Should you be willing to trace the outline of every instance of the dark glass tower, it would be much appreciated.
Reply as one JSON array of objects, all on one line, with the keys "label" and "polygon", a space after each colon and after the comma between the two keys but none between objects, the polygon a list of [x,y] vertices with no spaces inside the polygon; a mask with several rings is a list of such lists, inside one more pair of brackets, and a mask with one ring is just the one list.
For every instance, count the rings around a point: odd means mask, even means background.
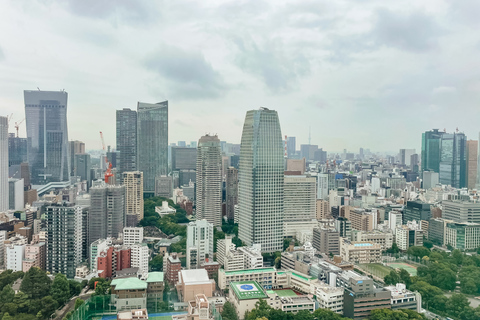
[{"label": "dark glass tower", "polygon": [[27,132],[27,139],[28,161],[31,171],[31,184],[45,184],[50,182],[69,181],[70,165],[70,157],[68,140],[67,119],[67,104],[68,94],[63,91],[33,91],[25,90],[24,94]]},{"label": "dark glass tower", "polygon": [[116,110],[116,136],[117,152],[119,152],[119,164],[116,165],[120,173],[132,171],[137,171],[137,112],[127,108],[122,109],[124,110]]},{"label": "dark glass tower", "polygon": [[155,189],[155,178],[164,175],[168,175],[168,101],[153,104],[138,102],[137,111],[137,169],[143,172],[144,180],[144,194],[154,195]]}]

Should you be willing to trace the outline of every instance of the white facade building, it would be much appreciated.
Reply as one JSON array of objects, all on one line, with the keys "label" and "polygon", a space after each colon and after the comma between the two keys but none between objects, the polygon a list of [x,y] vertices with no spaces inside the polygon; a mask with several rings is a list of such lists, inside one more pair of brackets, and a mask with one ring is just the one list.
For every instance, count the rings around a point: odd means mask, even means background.
[{"label": "white facade building", "polygon": [[24,209],[24,179],[19,179],[11,178],[8,180],[9,184],[9,209],[11,210],[20,211]]},{"label": "white facade building", "polygon": [[[213,224],[208,222],[207,220],[197,220],[197,221],[189,223],[187,227],[187,266],[192,266],[191,262],[194,252],[196,252],[197,268],[201,262],[205,261],[206,255],[207,255],[211,258],[213,257],[214,239]],[[191,250],[195,247],[194,251]]]},{"label": "white facade building", "polygon": [[143,241],[143,237],[144,231],[143,227],[125,227],[123,230],[123,244],[127,246],[130,246],[134,244],[142,243]]},{"label": "white facade building", "polygon": [[131,266],[132,268],[137,267],[139,268],[138,273],[141,277],[142,279],[146,279],[148,275],[149,250],[147,244],[135,244],[131,246]]},{"label": "white facade building", "polygon": [[389,212],[388,225],[390,230],[394,233],[397,227],[397,226],[402,225],[402,213],[398,211],[393,211],[393,210]]},{"label": "white facade building", "polygon": [[6,261],[5,266],[7,270],[13,270],[14,272],[18,271],[22,271],[23,261],[23,260],[25,256],[25,244],[9,244],[11,245],[6,245],[5,250]]},{"label": "white facade building", "polygon": [[313,285],[314,286],[315,294],[317,300],[319,304],[319,307],[325,309],[329,309],[334,312],[339,314],[343,314],[344,294],[344,287],[334,287],[322,282],[318,283]]}]

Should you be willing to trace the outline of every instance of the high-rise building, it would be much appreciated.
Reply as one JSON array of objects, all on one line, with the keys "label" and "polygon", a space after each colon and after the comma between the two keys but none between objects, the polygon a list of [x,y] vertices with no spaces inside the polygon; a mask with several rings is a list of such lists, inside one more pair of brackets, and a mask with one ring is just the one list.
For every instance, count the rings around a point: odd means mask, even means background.
[{"label": "high-rise building", "polygon": [[142,171],[144,175],[144,193],[150,195],[154,195],[155,189],[155,178],[159,176],[168,174],[168,101],[153,104],[138,102],[137,111],[137,170]]},{"label": "high-rise building", "polygon": [[135,227],[139,221],[143,219],[144,215],[143,185],[143,173],[138,171],[132,172],[123,172],[123,178],[122,180],[125,187],[125,203],[126,225],[129,227]]},{"label": "high-rise building", "polygon": [[283,143],[277,111],[264,108],[258,110],[251,110],[247,112],[243,129],[241,142],[239,172],[239,236],[247,245],[260,244],[262,252],[283,251],[283,229],[284,213],[283,208],[284,166]]},{"label": "high-rise building", "polygon": [[316,178],[303,175],[285,175],[284,180],[284,236],[295,236],[297,232],[307,229],[312,229],[312,219],[315,223],[316,215]]},{"label": "high-rise building", "polygon": [[190,270],[192,268],[196,268],[208,257],[213,258],[214,240],[214,225],[206,220],[197,220],[197,221],[189,223],[187,227],[187,266]]},{"label": "high-rise building", "polygon": [[445,132],[439,132],[438,129],[426,132],[422,134],[422,171],[433,171],[439,173],[439,179],[441,184],[445,184],[457,188],[462,188],[466,186],[467,163],[466,154],[466,136],[462,133],[454,133],[450,134]]},{"label": "high-rise building", "polygon": [[197,148],[177,147],[172,147],[172,161],[171,163],[172,167],[172,171],[189,170],[196,170],[197,152]]},{"label": "high-rise building", "polygon": [[46,227],[47,231],[46,244],[46,270],[52,274],[61,273],[67,276],[67,278],[72,279],[75,277],[75,270],[82,260],[82,207],[71,204],[66,203],[48,206],[46,209]]},{"label": "high-rise building", "polygon": [[289,158],[293,156],[295,156],[296,152],[296,137],[287,137],[287,155]]},{"label": "high-rise building", "polygon": [[222,222],[222,159],[220,147],[220,141],[217,136],[204,135],[200,138],[198,144],[196,171],[196,213],[198,219],[204,219],[216,226],[221,226]]},{"label": "high-rise building", "polygon": [[471,189],[475,188],[477,180],[477,176],[478,154],[478,141],[474,140],[468,140],[467,143],[467,152],[466,150],[467,156],[466,154],[467,162],[467,186],[470,190]]},{"label": "high-rise building", "polygon": [[8,163],[9,156],[8,141],[8,121],[7,117],[0,117],[0,212],[6,212],[9,208],[9,200]]},{"label": "high-rise building", "polygon": [[117,237],[122,231],[125,226],[125,186],[113,185],[102,183],[101,185],[90,187],[90,197],[89,224],[88,229],[89,237],[88,244],[90,244],[98,239],[110,237]]},{"label": "high-rise building", "polygon": [[441,154],[439,175],[441,184],[450,185],[456,188],[461,188],[466,187],[467,164],[466,151],[466,136],[462,133],[452,133],[454,134],[443,133],[441,141]]},{"label": "high-rise building", "polygon": [[70,160],[71,161],[70,166],[71,171],[70,175],[73,176],[77,176],[77,168],[76,159],[75,155],[80,154],[85,154],[85,143],[77,140],[69,142]]},{"label": "high-rise building", "polygon": [[318,149],[318,145],[316,145],[304,144],[300,146],[300,157],[304,157],[307,161],[315,159],[314,158],[315,153]]},{"label": "high-rise building", "polygon": [[173,188],[174,190],[173,178],[172,176],[162,175],[161,176],[157,176],[155,179],[155,190],[154,195],[157,196],[167,198],[172,198],[173,196]]},{"label": "high-rise building", "polygon": [[23,179],[19,179],[11,178],[8,180],[9,184],[9,209],[11,210],[18,211],[22,211],[24,208],[24,183]]},{"label": "high-rise building", "polygon": [[75,176],[76,176],[80,177],[81,181],[86,181],[87,183],[87,190],[91,185],[91,159],[90,154],[84,153],[82,154],[77,154],[73,157],[75,157]]},{"label": "high-rise building", "polygon": [[70,171],[70,157],[68,140],[67,119],[67,104],[68,94],[64,91],[35,91],[25,90],[24,94],[27,132],[27,141],[28,162],[30,166],[32,184],[45,184],[50,182],[69,181]]},{"label": "high-rise building", "polygon": [[313,241],[312,243],[313,247],[321,253],[325,253],[327,254],[331,253],[337,255],[340,253],[340,243],[339,239],[340,239],[339,233],[336,229],[332,228],[326,229],[328,228],[313,228]]},{"label": "high-rise building", "polygon": [[235,207],[238,203],[238,170],[232,166],[227,169],[226,182],[226,216],[229,221],[234,221],[234,217]]},{"label": "high-rise building", "polygon": [[137,112],[128,108],[124,108],[124,109],[116,111],[116,143],[117,147],[116,149],[119,153],[119,165],[118,170],[120,173],[133,171],[137,170]]},{"label": "high-rise building", "polygon": [[412,165],[411,164],[411,157],[414,153],[415,155],[415,149],[400,149],[400,164],[408,166]]},{"label": "high-rise building", "polygon": [[27,139],[25,138],[16,137],[14,133],[10,133],[8,139],[8,162],[9,166],[15,165],[19,165],[24,162],[27,162]]}]

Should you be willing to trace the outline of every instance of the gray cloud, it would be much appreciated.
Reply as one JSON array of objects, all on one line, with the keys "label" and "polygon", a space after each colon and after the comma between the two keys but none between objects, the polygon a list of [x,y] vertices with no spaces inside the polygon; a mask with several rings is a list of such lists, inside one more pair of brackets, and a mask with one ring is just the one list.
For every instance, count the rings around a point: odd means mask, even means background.
[{"label": "gray cloud", "polygon": [[298,79],[310,73],[310,64],[308,59],[301,51],[294,48],[285,46],[282,40],[278,39],[264,39],[262,43],[256,41],[250,37],[237,37],[233,40],[237,47],[238,51],[235,62],[242,69],[260,78],[269,89],[274,92],[286,92],[292,89]]},{"label": "gray cloud", "polygon": [[176,47],[164,45],[158,50],[147,57],[144,63],[145,67],[154,72],[167,82],[167,94],[176,98],[188,100],[193,99],[200,99],[217,98],[223,95],[227,88],[222,77],[204,57],[201,53],[193,51],[186,51]]},{"label": "gray cloud", "polygon": [[432,17],[428,16],[421,12],[415,12],[409,15],[397,14],[387,9],[383,8],[377,11],[377,20],[372,33],[373,38],[379,45],[383,45],[409,51],[418,52],[425,52],[438,46],[438,38],[442,31]]},{"label": "gray cloud", "polygon": [[114,23],[117,23],[127,21],[132,21],[138,23],[144,23],[150,21],[154,16],[153,11],[154,7],[147,1],[115,0],[117,1],[101,0],[83,0],[79,1],[75,0],[69,0],[65,2],[67,10],[76,15],[99,19],[103,19],[107,18],[112,19]]}]

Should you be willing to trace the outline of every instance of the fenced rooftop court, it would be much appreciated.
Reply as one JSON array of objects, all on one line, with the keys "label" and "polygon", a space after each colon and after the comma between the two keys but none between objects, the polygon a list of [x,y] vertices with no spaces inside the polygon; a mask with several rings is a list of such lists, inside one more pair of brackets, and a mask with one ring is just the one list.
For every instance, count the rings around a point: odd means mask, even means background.
[{"label": "fenced rooftop court", "polygon": [[400,269],[402,268],[409,272],[411,276],[416,276],[417,274],[417,267],[414,266],[407,263],[404,263],[397,262],[393,263],[387,263],[388,266],[395,269]]}]

